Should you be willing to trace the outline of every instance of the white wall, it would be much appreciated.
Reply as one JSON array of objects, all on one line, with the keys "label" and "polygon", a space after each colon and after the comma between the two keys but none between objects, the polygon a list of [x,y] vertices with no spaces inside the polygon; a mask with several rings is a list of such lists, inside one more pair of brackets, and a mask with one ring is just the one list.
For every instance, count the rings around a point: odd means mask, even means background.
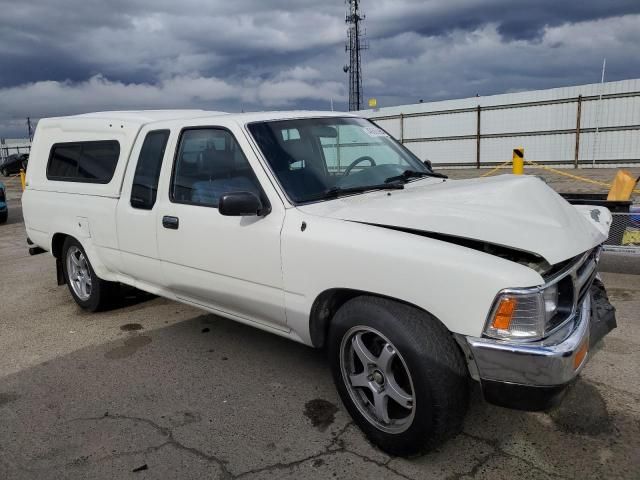
[{"label": "white wall", "polygon": [[[640,162],[640,78],[622,81],[497,95],[364,110],[358,113],[373,120],[395,137],[402,140],[406,146],[421,158],[429,158],[435,164],[475,165],[477,153],[477,106],[481,108],[481,126],[480,156],[481,164],[503,163],[511,158],[513,147],[525,147],[525,157],[535,161],[557,163],[573,163],[575,156],[578,96],[582,94],[580,126],[579,161],[590,163],[595,156],[596,162]],[[596,138],[595,128],[599,130]]]}]

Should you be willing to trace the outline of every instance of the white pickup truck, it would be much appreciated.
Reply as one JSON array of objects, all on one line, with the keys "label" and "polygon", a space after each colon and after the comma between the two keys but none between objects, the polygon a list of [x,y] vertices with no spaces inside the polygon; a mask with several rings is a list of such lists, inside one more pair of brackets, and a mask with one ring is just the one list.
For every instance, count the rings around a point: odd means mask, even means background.
[{"label": "white pickup truck", "polygon": [[323,112],[290,112],[235,114],[200,111],[143,111],[98,113],[40,120],[36,130],[22,203],[31,253],[48,251],[55,257],[59,284],[67,284],[76,303],[90,311],[101,309],[122,283],[194,306],[327,351],[338,393],[357,424],[376,445],[393,454],[412,454],[434,447],[461,429],[473,380],[479,382],[487,401],[519,409],[544,409],[553,403],[584,366],[592,345],[615,327],[615,315],[596,273],[600,247],[607,237],[612,215],[604,207],[572,206],[536,177],[503,175],[486,179],[450,180],[434,171],[373,123],[352,115]]}]

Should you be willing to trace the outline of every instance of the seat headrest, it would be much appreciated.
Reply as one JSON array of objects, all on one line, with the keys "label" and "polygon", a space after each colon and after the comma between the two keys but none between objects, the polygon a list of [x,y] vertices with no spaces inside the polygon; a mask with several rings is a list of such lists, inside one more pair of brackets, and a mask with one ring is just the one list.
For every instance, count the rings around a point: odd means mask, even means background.
[{"label": "seat headrest", "polygon": [[199,160],[200,163],[199,168],[200,172],[208,175],[215,176],[227,173],[233,171],[235,166],[233,152],[225,150],[217,150],[210,148],[203,151]]}]

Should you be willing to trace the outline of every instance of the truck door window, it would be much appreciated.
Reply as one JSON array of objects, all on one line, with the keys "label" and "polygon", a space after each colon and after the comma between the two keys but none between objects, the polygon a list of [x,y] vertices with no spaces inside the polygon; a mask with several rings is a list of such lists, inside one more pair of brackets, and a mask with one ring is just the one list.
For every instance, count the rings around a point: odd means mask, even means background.
[{"label": "truck door window", "polygon": [[159,179],[162,163],[169,134],[168,130],[150,131],[146,136],[140,152],[133,181],[130,203],[133,208],[151,210],[155,204]]},{"label": "truck door window", "polygon": [[212,207],[217,207],[220,197],[226,193],[237,192],[250,192],[262,198],[258,181],[248,161],[231,133],[225,129],[217,128],[198,128],[184,130],[181,135],[178,151],[175,162],[170,193],[170,197],[173,202]]}]

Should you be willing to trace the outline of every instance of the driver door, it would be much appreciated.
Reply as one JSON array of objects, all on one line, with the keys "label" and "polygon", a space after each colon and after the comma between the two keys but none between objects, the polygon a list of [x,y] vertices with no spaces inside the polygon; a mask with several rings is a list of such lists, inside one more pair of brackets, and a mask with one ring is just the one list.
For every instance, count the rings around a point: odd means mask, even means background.
[{"label": "driver door", "polygon": [[270,214],[263,216],[230,217],[221,215],[218,210],[218,201],[223,194],[235,191],[249,191],[260,197],[264,203],[269,201],[240,145],[231,130],[221,127],[195,127],[184,129],[180,135],[171,176],[163,183],[167,189],[160,197],[157,230],[158,245],[165,285],[181,299],[233,317],[285,330],[284,298],[280,249],[280,233],[284,218],[284,207],[275,204]]}]

